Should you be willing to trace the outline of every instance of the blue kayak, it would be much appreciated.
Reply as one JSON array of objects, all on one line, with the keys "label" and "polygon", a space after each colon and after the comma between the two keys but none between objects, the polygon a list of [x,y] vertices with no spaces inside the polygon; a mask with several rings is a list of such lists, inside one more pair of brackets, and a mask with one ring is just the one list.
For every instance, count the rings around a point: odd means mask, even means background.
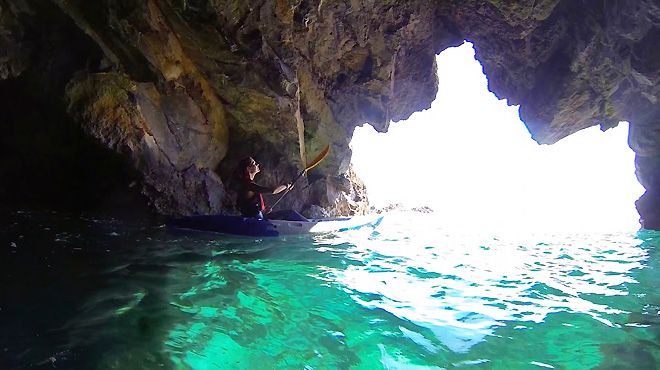
[{"label": "blue kayak", "polygon": [[322,219],[310,219],[306,221],[268,220],[237,216],[217,215],[210,215],[206,216],[191,216],[173,220],[168,223],[168,227],[178,229],[220,233],[247,236],[270,237],[289,235],[316,234],[321,233],[340,232],[368,227],[374,228],[383,220],[383,215],[372,215]]}]

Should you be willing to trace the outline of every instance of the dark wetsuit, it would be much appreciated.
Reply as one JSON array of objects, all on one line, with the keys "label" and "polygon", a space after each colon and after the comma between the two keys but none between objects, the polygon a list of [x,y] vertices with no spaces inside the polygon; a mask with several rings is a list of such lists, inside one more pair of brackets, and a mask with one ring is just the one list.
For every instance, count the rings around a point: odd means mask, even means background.
[{"label": "dark wetsuit", "polygon": [[[266,215],[263,212],[265,209],[262,193],[267,193],[272,194],[277,187],[266,187],[258,185],[253,181],[248,178],[240,181],[240,187],[238,191],[237,206],[239,210],[244,217],[254,217],[260,219],[264,219]],[[301,221],[307,221],[307,218],[292,210],[285,210],[274,212],[268,215],[268,219],[277,219]]]},{"label": "dark wetsuit", "polygon": [[242,215],[248,217],[252,217],[263,218],[263,212],[265,208],[263,200],[262,193],[272,193],[276,189],[273,187],[267,187],[261,186],[249,179],[243,179],[240,183],[240,188],[238,189],[237,206]]}]

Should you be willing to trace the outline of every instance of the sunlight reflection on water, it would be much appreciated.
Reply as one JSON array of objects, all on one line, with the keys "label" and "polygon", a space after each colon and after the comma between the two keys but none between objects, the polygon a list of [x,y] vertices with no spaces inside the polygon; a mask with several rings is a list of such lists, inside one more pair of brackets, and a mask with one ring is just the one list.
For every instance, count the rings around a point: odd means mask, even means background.
[{"label": "sunlight reflection on water", "polygon": [[[636,283],[628,274],[629,270],[642,267],[641,261],[647,256],[633,235],[615,235],[593,244],[587,241],[594,236],[580,236],[534,235],[497,238],[474,234],[457,236],[437,227],[419,228],[412,238],[400,238],[401,230],[395,225],[386,225],[379,237],[351,242],[352,247],[346,250],[346,256],[363,263],[329,271],[334,279],[354,292],[351,298],[365,307],[382,309],[399,317],[429,329],[452,351],[465,352],[509,321],[542,323],[549,314],[557,312],[585,313],[609,326],[614,325],[601,314],[619,314],[623,311],[589,301],[591,295],[611,296],[628,294],[622,283]],[[360,298],[363,293],[378,298],[370,300]]]},{"label": "sunlight reflection on water", "polygon": [[[433,219],[422,215],[403,216],[394,214],[388,217],[376,233],[357,232],[315,237],[313,250],[294,244],[272,246],[280,251],[262,260],[222,266],[222,274],[230,277],[239,271],[252,281],[222,299],[216,295],[204,299],[210,305],[228,307],[212,315],[213,325],[202,329],[196,324],[181,327],[171,334],[180,339],[193,336],[192,342],[211,340],[194,353],[211,351],[222,364],[250,368],[264,355],[275,356],[274,367],[304,366],[310,368],[327,366],[343,368],[404,367],[437,368],[435,364],[469,366],[491,362],[493,348],[504,345],[497,338],[528,340],[526,330],[543,336],[570,335],[571,328],[587,329],[590,346],[597,345],[601,333],[619,333],[626,320],[627,309],[637,309],[637,296],[621,302],[614,299],[630,295],[630,285],[637,284],[633,271],[643,268],[648,254],[633,233],[604,235],[585,234],[553,235],[513,234],[496,236],[476,233],[457,234],[433,225]],[[598,351],[581,359],[571,358],[547,349],[530,348],[526,354],[499,358],[502,364],[516,364],[526,356],[525,365],[543,366],[552,363],[569,368],[586,368],[604,360]],[[200,368],[210,357],[198,358],[175,356],[185,366]],[[477,345],[492,342],[492,349],[474,351]],[[180,295],[179,299],[190,298],[192,306],[200,303],[197,297]],[[232,352],[238,348],[243,349],[240,356]],[[199,338],[198,329],[208,334]],[[236,340],[250,338],[247,344]],[[562,351],[572,346],[566,342]]]}]

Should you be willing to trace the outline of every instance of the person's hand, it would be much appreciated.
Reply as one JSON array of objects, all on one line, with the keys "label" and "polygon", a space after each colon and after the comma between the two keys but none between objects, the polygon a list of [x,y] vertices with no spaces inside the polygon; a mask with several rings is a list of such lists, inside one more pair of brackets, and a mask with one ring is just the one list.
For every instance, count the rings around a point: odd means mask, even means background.
[{"label": "person's hand", "polygon": [[273,192],[273,194],[278,194],[288,189],[288,184],[286,185],[281,185],[277,186],[277,187]]}]

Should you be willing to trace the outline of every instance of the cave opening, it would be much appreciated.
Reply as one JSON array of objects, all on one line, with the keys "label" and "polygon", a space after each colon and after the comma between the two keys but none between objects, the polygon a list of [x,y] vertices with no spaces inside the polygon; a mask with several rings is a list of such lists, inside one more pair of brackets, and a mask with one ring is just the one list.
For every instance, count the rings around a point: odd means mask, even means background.
[{"label": "cave opening", "polygon": [[635,176],[634,153],[627,145],[628,123],[622,122],[616,127],[602,132],[595,126],[578,132],[552,145],[540,145],[533,141],[529,132],[519,117],[517,106],[509,106],[488,90],[487,79],[470,43],[466,42],[459,47],[447,49],[437,56],[439,88],[431,109],[413,114],[408,120],[391,124],[387,133],[377,133],[369,124],[356,128],[351,143],[353,153],[352,162],[357,174],[365,182],[371,204],[377,208],[401,205],[407,208],[427,206],[434,211],[433,216],[448,226],[478,228],[593,231],[634,230],[639,228],[639,218],[634,203],[644,191]]}]

